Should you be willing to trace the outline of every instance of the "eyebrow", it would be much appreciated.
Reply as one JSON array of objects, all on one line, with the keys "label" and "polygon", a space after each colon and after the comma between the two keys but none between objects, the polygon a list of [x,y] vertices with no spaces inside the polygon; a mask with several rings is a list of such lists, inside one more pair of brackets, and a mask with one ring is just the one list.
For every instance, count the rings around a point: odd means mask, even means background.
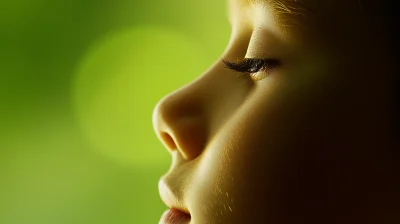
[{"label": "eyebrow", "polygon": [[240,2],[244,3],[245,7],[246,6],[261,4],[268,5],[268,6],[273,8],[275,10],[273,11],[278,11],[283,13],[292,14],[307,14],[315,11],[305,4],[303,0],[237,0]]},{"label": "eyebrow", "polygon": [[304,0],[236,0],[245,6],[259,5],[263,5],[267,7],[272,9],[272,10],[278,17],[281,23],[287,25],[291,24],[294,22],[298,23],[301,18],[306,16],[315,14],[314,10],[306,4],[305,5]]},{"label": "eyebrow", "polygon": [[244,2],[245,5],[260,4],[272,4],[285,5],[290,6],[288,5],[295,6],[306,8],[309,10],[310,10],[309,7],[307,7],[303,0],[238,0]]}]

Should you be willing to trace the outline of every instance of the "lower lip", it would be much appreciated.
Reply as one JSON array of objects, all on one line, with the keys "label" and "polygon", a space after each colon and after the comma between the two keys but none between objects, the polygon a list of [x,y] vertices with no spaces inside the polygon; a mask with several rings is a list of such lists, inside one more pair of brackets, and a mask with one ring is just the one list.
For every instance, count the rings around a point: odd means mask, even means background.
[{"label": "lower lip", "polygon": [[172,208],[164,212],[159,223],[160,224],[187,224],[189,223],[191,219],[190,215],[187,214],[182,212],[182,211]]}]

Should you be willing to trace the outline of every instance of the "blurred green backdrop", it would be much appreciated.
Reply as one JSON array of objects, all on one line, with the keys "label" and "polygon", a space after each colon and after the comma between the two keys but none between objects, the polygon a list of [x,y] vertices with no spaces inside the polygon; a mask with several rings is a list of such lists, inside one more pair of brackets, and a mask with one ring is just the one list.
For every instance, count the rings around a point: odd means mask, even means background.
[{"label": "blurred green backdrop", "polygon": [[148,0],[144,1],[134,0],[58,0],[1,0],[0,5],[0,224],[100,224],[157,223],[166,207],[159,198],[157,183],[160,176],[167,172],[171,161],[169,154],[155,136],[151,121],[153,107],[166,94],[199,76],[220,56],[229,38],[229,31],[224,0]]}]

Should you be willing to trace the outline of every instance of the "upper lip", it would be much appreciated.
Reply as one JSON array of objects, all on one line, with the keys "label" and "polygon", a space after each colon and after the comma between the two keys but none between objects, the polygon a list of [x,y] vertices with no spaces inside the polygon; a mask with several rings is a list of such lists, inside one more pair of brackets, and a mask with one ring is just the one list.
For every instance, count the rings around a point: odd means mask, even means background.
[{"label": "upper lip", "polygon": [[183,198],[181,192],[182,191],[175,190],[177,191],[173,191],[176,189],[171,188],[171,185],[169,185],[169,180],[167,176],[164,176],[159,180],[158,185],[160,196],[162,200],[169,208],[173,208],[181,211],[186,214],[190,215],[190,213],[186,206],[184,205]]}]

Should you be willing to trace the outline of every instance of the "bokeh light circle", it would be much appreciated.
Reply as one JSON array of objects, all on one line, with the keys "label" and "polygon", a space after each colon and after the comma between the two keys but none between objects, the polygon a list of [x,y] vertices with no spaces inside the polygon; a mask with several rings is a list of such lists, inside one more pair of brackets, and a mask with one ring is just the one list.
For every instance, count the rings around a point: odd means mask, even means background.
[{"label": "bokeh light circle", "polygon": [[196,78],[206,69],[208,62],[206,55],[195,41],[179,33],[165,28],[145,27],[138,27],[109,35],[94,44],[90,49],[81,62],[74,81],[73,90],[73,102],[77,118],[81,126],[84,138],[89,142],[91,146],[103,155],[124,164],[150,167],[170,160],[170,156],[156,137],[152,124],[152,112],[155,105],[163,96]]}]

